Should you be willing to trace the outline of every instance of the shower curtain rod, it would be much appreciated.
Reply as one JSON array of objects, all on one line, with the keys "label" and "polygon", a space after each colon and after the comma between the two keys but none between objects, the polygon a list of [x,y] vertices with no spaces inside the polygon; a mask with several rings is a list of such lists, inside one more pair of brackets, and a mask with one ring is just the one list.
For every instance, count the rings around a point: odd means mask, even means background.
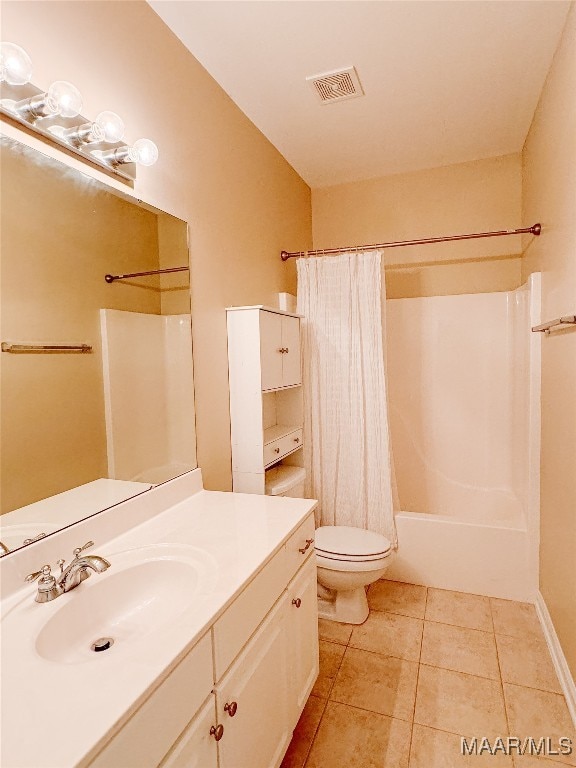
[{"label": "shower curtain rod", "polygon": [[183,267],[166,268],[154,270],[117,275],[105,274],[105,280],[107,283],[111,283],[117,280],[129,278],[169,273],[180,272],[189,270],[189,266],[181,266]]},{"label": "shower curtain rod", "polygon": [[524,234],[532,234],[539,237],[541,230],[541,224],[537,223],[529,227],[516,229],[440,237],[429,238],[362,245],[339,248],[332,248],[293,252],[281,251],[281,257],[282,261],[286,261],[291,258],[326,255],[363,250],[380,249],[437,243],[464,240],[491,237]]}]

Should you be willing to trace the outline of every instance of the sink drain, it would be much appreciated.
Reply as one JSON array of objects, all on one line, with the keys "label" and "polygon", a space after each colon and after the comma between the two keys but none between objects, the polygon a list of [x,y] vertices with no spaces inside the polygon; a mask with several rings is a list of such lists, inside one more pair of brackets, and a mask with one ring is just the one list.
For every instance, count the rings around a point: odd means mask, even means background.
[{"label": "sink drain", "polygon": [[114,639],[109,637],[104,637],[98,639],[91,644],[91,650],[95,652],[100,652],[108,650],[114,643]]}]

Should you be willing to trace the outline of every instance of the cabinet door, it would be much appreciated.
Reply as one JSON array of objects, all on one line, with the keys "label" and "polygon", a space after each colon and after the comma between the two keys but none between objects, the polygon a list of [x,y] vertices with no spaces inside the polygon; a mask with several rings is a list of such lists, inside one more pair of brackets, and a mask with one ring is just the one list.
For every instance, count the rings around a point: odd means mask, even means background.
[{"label": "cabinet door", "polygon": [[282,351],[282,316],[272,312],[260,310],[260,347],[261,369],[261,390],[277,389],[282,387],[282,372],[283,358],[287,356]]},{"label": "cabinet door", "polygon": [[313,554],[288,586],[288,605],[289,675],[291,686],[291,700],[294,706],[292,713],[293,721],[295,726],[319,672],[318,625],[317,602],[317,582],[315,558]]},{"label": "cabinet door", "polygon": [[210,732],[211,728],[216,725],[215,699],[212,693],[208,699],[191,722],[174,747],[162,762],[159,768],[218,768],[217,753],[217,743],[214,737]]},{"label": "cabinet door", "polygon": [[286,316],[282,316],[282,339],[281,348],[288,350],[281,355],[283,368],[282,373],[283,386],[290,386],[302,384],[301,367],[300,338],[300,322],[299,318]]},{"label": "cabinet door", "polygon": [[286,602],[284,594],[265,620],[243,652],[220,683],[216,687],[218,722],[224,726],[223,738],[219,742],[220,768],[272,768],[279,765],[290,740],[294,725],[289,716],[288,706],[289,696],[287,668],[286,629]]}]

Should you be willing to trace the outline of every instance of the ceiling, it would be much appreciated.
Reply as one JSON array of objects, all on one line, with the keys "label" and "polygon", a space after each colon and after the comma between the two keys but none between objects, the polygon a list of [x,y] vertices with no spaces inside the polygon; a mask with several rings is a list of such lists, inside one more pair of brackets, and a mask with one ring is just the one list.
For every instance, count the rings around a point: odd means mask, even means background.
[{"label": "ceiling", "polygon": [[[245,113],[312,188],[327,186],[521,151],[570,5],[562,0],[395,0],[220,0],[149,0],[151,6]],[[305,77],[355,65],[365,93],[364,97],[323,104],[318,100]]]}]

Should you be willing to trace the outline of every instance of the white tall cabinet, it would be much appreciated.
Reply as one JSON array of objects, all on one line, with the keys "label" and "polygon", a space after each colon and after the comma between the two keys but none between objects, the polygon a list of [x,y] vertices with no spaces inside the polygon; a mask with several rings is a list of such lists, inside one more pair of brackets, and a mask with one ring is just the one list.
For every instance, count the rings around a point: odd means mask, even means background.
[{"label": "white tall cabinet", "polygon": [[302,424],[303,420],[300,336],[300,316],[277,309],[260,306],[227,308],[227,315],[233,490],[237,492],[263,494],[265,490],[265,470],[281,462],[302,465]]}]

